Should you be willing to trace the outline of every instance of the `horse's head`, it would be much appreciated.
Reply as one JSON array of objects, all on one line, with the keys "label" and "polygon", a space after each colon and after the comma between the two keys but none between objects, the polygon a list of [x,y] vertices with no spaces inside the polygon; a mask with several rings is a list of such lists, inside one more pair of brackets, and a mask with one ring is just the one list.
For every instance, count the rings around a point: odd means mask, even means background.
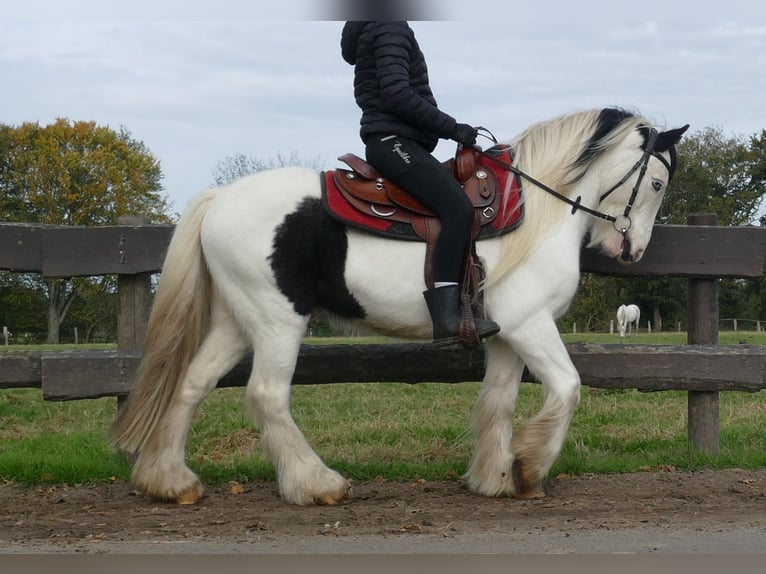
[{"label": "horse's head", "polygon": [[590,233],[589,247],[600,247],[607,255],[627,264],[638,261],[642,256],[650,240],[656,215],[676,167],[676,145],[689,126],[663,131],[652,128],[639,118],[625,114],[620,122],[631,127],[627,131],[615,128],[608,132],[596,130],[592,145],[600,146],[601,156],[597,161],[600,169],[594,171],[599,192],[597,209],[611,218],[595,220]]}]

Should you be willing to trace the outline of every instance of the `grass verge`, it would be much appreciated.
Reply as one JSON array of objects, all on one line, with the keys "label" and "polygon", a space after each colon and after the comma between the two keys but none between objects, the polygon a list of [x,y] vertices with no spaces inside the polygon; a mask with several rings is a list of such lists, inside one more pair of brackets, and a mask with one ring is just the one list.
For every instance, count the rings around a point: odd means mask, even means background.
[{"label": "grass verge", "polygon": [[[327,463],[355,481],[365,481],[380,477],[390,480],[442,480],[460,477],[466,470],[474,440],[468,428],[471,406],[479,393],[479,382],[455,384],[422,383],[415,385],[392,383],[297,386],[293,389],[292,414],[314,448]],[[562,453],[551,474],[613,473],[644,470],[718,468],[766,468],[766,395],[762,393],[721,392],[721,455],[709,458],[691,450],[687,441],[686,393],[679,391],[647,392],[582,388],[582,398]],[[112,398],[55,403],[43,401],[38,389],[0,390],[0,480],[15,484],[94,483],[128,479],[130,465],[109,447],[105,434],[116,412],[116,400]],[[187,450],[188,462],[207,484],[274,479],[274,471],[259,452],[259,434],[244,412],[244,388],[216,389],[196,412]],[[519,396],[516,425],[524,424],[542,405],[541,385],[524,383]],[[633,335],[631,344],[658,344],[657,337]],[[614,342],[615,336],[603,341],[568,335],[567,341]],[[684,343],[667,339],[666,344]],[[738,343],[743,334],[734,334]]]}]

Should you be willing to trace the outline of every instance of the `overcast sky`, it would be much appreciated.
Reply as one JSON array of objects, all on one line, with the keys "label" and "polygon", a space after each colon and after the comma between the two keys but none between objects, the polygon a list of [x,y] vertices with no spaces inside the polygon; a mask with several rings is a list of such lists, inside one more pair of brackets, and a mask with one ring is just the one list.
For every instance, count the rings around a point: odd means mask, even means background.
[{"label": "overcast sky", "polygon": [[[72,7],[66,1],[25,0],[20,7],[4,7],[0,30],[0,123],[16,125],[29,120],[45,125],[60,117],[125,128],[162,162],[164,191],[180,212],[193,194],[213,184],[216,165],[232,155],[245,154],[266,161],[295,154],[326,169],[338,166],[337,157],[346,152],[365,153],[358,137],[359,113],[352,96],[353,68],[341,60],[339,42],[342,21],[329,21],[333,0],[264,2],[220,0],[212,7],[196,1],[135,0],[128,6],[82,0]],[[637,111],[670,128],[690,123],[692,132],[713,126],[728,134],[749,136],[766,128],[766,3],[751,1],[636,1],[518,2],[509,0],[461,2],[431,0],[425,13],[432,20],[410,22],[427,57],[432,86],[441,108],[461,122],[486,126],[504,141],[536,121],[587,108],[614,105]],[[435,153],[444,160],[454,151],[454,144],[443,142]],[[481,9],[479,13],[467,13],[467,5]]]}]

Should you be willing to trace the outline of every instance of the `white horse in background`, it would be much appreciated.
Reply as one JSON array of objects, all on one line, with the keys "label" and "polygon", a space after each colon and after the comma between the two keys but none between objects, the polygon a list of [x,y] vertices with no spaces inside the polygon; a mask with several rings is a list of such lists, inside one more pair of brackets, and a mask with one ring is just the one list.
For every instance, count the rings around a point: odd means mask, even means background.
[{"label": "white horse in background", "polygon": [[[134,457],[132,483],[148,497],[194,504],[203,497],[203,483],[186,464],[185,447],[195,409],[232,367],[253,350],[253,364],[245,399],[259,430],[263,451],[276,470],[280,496],[292,505],[336,504],[351,494],[349,480],[324,464],[290,414],[291,382],[304,334],[313,310],[326,309],[337,318],[395,336],[431,339],[433,326],[423,297],[426,243],[391,240],[339,224],[325,213],[321,196],[322,176],[314,170],[293,167],[264,171],[196,197],[178,223],[167,253],[146,334],[145,348],[136,383],[112,430],[114,445]],[[476,248],[488,271],[484,292],[488,316],[502,327],[500,332],[486,341],[486,373],[472,416],[476,442],[465,478],[470,491],[489,496],[539,497],[543,495],[542,482],[563,447],[580,394],[580,377],[559,334],[556,319],[565,313],[578,287],[580,251],[585,237],[605,255],[628,263],[640,260],[650,240],[656,215],[676,165],[675,145],[687,127],[665,131],[654,129],[648,119],[610,108],[576,113],[532,126],[513,141],[515,167],[537,178],[524,188],[525,223],[511,233],[480,241]],[[524,365],[541,380],[546,398],[539,412],[518,430],[511,429]]]},{"label": "white horse in background", "polygon": [[629,305],[622,304],[617,311],[617,317],[620,337],[623,338],[626,334],[626,329],[628,335],[630,335],[633,324],[637,330],[639,328],[640,314],[640,310],[638,306],[633,304]]}]

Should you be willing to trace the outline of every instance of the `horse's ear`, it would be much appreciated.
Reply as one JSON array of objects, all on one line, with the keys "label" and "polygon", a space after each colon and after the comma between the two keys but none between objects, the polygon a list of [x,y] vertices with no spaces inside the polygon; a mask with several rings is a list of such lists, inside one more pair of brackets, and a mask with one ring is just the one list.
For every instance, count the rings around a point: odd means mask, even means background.
[{"label": "horse's ear", "polygon": [[686,124],[685,126],[659,133],[655,145],[655,151],[662,152],[669,150],[673,146],[679,142],[682,136],[689,128],[689,124]]}]

